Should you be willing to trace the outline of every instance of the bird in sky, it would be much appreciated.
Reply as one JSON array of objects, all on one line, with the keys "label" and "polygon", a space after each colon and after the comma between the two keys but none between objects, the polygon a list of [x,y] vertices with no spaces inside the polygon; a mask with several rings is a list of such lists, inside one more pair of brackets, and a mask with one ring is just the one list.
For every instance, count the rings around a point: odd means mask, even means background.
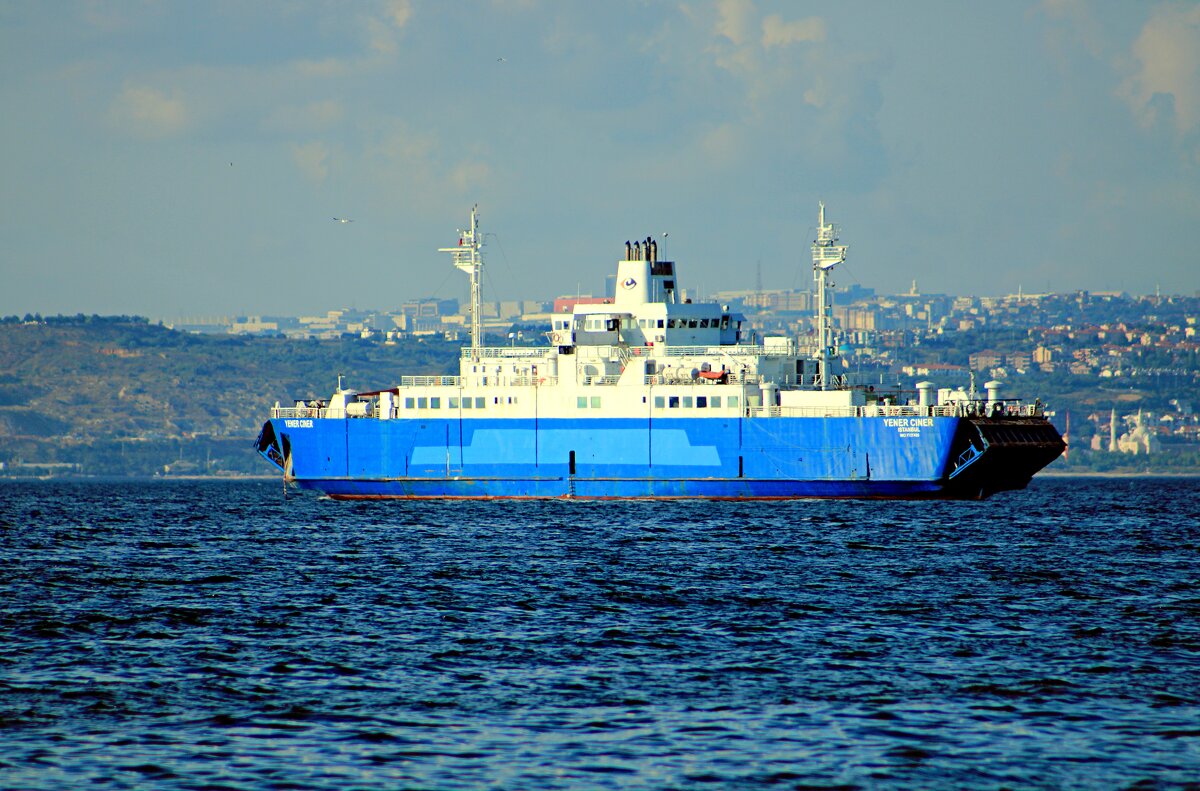
[{"label": "bird in sky", "polygon": [[353,219],[333,217],[333,220],[342,224],[354,222]]},{"label": "bird in sky", "polygon": [[497,62],[506,62],[506,58],[502,57],[498,57],[497,60]]}]

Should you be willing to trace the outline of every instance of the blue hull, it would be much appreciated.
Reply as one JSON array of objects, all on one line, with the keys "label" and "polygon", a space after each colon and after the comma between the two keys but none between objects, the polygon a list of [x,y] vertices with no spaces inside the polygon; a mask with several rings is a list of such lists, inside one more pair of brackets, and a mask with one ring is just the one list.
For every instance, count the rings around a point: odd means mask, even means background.
[{"label": "blue hull", "polygon": [[963,475],[963,451],[978,434],[970,419],[957,417],[902,418],[808,417],[736,418],[688,419],[402,419],[271,419],[263,428],[257,448],[300,487],[319,490],[335,498],[663,498],[776,499],[804,497],[978,498],[1003,489],[1021,488],[1048,460],[981,477],[988,459],[969,458],[976,468]]}]

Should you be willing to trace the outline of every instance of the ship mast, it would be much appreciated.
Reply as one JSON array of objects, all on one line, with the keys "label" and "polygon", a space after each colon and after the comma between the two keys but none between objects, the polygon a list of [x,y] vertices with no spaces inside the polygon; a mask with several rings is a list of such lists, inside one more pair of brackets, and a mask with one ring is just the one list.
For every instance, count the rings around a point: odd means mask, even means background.
[{"label": "ship mast", "polygon": [[459,231],[460,237],[457,247],[439,248],[439,252],[450,253],[455,267],[469,274],[471,281],[471,341],[470,346],[473,358],[478,358],[483,339],[481,326],[482,302],[481,287],[483,260],[480,252],[481,243],[478,231],[477,205],[472,207],[469,229]]},{"label": "ship mast", "polygon": [[817,285],[817,329],[819,349],[816,356],[820,363],[821,390],[831,390],[830,362],[836,355],[832,322],[833,284],[829,279],[829,274],[835,266],[845,261],[848,246],[838,244],[839,239],[834,226],[825,222],[824,203],[820,202],[819,207],[817,238],[812,245],[814,278]]}]

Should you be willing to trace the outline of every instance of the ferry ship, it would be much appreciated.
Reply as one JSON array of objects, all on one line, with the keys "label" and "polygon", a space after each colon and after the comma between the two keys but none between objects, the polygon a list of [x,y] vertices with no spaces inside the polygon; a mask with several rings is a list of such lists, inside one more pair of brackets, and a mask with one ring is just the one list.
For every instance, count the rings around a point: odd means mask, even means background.
[{"label": "ferry ship", "polygon": [[275,405],[254,446],[290,483],[340,499],[401,498],[698,498],[744,500],[820,497],[977,499],[1026,486],[1034,474],[1059,456],[1066,446],[1040,405],[1000,397],[1000,382],[987,382],[984,394],[919,382],[909,398],[897,386],[845,372],[838,357],[832,315],[832,273],[848,253],[821,205],[812,249],[816,344],[804,348],[792,337],[760,337],[743,315],[719,303],[683,299],[676,263],[659,259],[657,239],[628,243],[616,269],[615,299],[606,304],[576,304],[570,314],[554,314],[545,347],[485,346],[481,319],[482,242],[475,208],[455,247],[442,248],[471,281],[470,344],[463,347],[457,376],[402,376],[399,385],[361,392],[339,385],[328,399]]}]

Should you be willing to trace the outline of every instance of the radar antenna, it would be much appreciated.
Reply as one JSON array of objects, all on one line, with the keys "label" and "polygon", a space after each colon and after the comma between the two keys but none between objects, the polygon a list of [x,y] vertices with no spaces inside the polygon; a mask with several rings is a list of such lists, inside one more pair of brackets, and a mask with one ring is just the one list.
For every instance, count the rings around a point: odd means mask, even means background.
[{"label": "radar antenna", "polygon": [[845,262],[848,246],[838,244],[839,240],[834,225],[825,223],[825,205],[820,201],[817,231],[817,238],[812,245],[814,278],[817,285],[817,320],[818,350],[816,356],[820,363],[821,390],[831,390],[832,380],[830,369],[831,360],[837,356],[832,323],[833,293],[833,283],[829,279],[829,273],[839,264]]},{"label": "radar antenna", "polygon": [[468,230],[459,230],[460,236],[457,247],[439,248],[439,252],[445,252],[451,254],[454,266],[470,275],[471,282],[471,327],[470,346],[473,358],[478,358],[482,343],[482,304],[481,287],[483,260],[480,252],[482,244],[478,230],[477,205],[472,207]]}]

